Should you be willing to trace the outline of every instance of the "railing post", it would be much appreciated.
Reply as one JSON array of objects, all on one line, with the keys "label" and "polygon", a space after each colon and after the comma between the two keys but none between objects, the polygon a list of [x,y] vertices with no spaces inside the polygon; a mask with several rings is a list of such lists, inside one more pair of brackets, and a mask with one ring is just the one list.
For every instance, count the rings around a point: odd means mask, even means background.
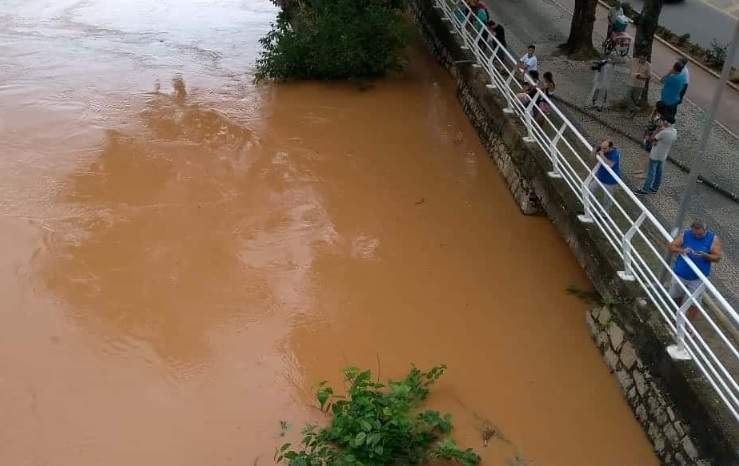
[{"label": "railing post", "polygon": [[[491,75],[494,76],[497,72],[495,65],[495,60],[497,56],[500,47],[500,43],[496,41],[496,45],[492,52],[492,54],[487,61]],[[492,89],[497,89],[497,84],[493,76],[492,82],[486,85],[487,88]]]},{"label": "railing post", "polygon": [[678,360],[688,360],[693,359],[687,350],[685,342],[686,332],[687,311],[691,307],[698,296],[701,296],[705,288],[705,283],[702,282],[693,293],[686,297],[676,314],[676,336],[677,344],[668,346],[667,351],[671,358]]},{"label": "railing post", "polygon": [[[509,94],[504,90],[503,93],[507,103],[507,107],[502,110],[506,114],[513,114],[514,110],[510,100]],[[507,89],[510,90],[510,84],[514,77],[515,70],[509,70],[509,75],[504,84]]]},{"label": "railing post", "polygon": [[643,222],[646,218],[646,213],[644,211],[634,223],[630,229],[625,233],[623,238],[622,247],[624,266],[624,271],[618,271],[617,274],[623,281],[634,281],[635,277],[633,273],[632,260],[632,252],[633,248],[631,241]]},{"label": "railing post", "polygon": [[585,223],[593,223],[594,220],[591,214],[591,210],[592,210],[590,197],[593,194],[590,192],[589,185],[593,178],[593,172],[591,171],[585,179],[582,184],[581,189],[581,193],[583,201],[584,213],[577,217],[580,222]]},{"label": "railing post", "polygon": [[467,27],[469,23],[469,20],[472,14],[471,9],[466,15],[464,21],[461,26],[461,34],[463,41],[463,43],[460,48],[464,50],[469,50],[468,39],[468,32]]},{"label": "railing post", "polygon": [[490,66],[489,68],[491,80],[491,84],[486,85],[487,88],[492,89],[498,89],[502,87],[505,82],[501,73],[494,63],[497,58],[498,52],[501,46],[498,44],[495,49],[493,54],[491,57],[489,62]]},{"label": "railing post", "polygon": [[548,176],[555,179],[562,178],[562,175],[559,164],[559,151],[557,147],[558,143],[567,127],[566,123],[565,121],[560,128],[553,139],[550,145],[550,157],[552,161],[553,170],[547,173]]},{"label": "railing post", "polygon": [[538,98],[538,91],[533,98],[529,97],[529,102],[525,109],[525,123],[527,131],[527,136],[523,138],[523,141],[527,143],[531,143],[535,142],[532,125],[533,125],[533,109]]},{"label": "railing post", "polygon": [[[480,55],[483,55],[480,47],[479,46],[480,41],[482,40],[482,36],[484,31],[484,25],[480,24],[479,30],[475,37],[474,41],[472,45],[472,49],[480,53],[475,53],[476,57],[479,61],[482,61]],[[474,17],[476,21],[480,20],[476,17]],[[477,66],[480,67],[479,63]]]}]

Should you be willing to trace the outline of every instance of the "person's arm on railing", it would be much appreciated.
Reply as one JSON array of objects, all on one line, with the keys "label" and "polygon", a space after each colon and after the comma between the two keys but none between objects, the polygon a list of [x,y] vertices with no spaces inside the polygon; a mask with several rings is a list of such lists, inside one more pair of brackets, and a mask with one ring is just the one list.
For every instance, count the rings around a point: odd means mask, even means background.
[{"label": "person's arm on railing", "polygon": [[520,73],[522,73],[525,77],[527,69],[523,62],[524,58],[525,57],[521,57],[518,61],[516,65],[516,67]]},{"label": "person's arm on railing", "polygon": [[668,251],[672,253],[681,255],[690,253],[692,251],[689,249],[685,249],[681,246],[683,246],[683,233],[679,233],[673,241],[668,244]]},{"label": "person's arm on railing", "polygon": [[720,262],[722,255],[722,245],[720,240],[717,235],[713,240],[711,249],[709,253],[702,252],[698,252],[695,254],[710,262]]},{"label": "person's arm on railing", "polygon": [[[613,167],[615,161],[610,159],[604,152],[601,144],[593,146],[592,154],[596,161],[603,163],[609,167]],[[600,155],[600,160],[599,158]]]}]

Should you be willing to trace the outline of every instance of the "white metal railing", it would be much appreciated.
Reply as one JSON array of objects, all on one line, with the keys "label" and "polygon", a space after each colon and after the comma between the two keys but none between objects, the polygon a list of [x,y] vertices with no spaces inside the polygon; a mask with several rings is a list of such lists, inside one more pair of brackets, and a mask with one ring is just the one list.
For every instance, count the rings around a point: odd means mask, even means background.
[{"label": "white metal railing", "polygon": [[[669,295],[669,284],[665,285],[659,277],[676,277],[670,265],[663,257],[667,243],[674,238],[598,155],[593,158],[615,178],[624,195],[617,200],[594,175],[594,168],[583,160],[581,154],[593,154],[593,147],[539,88],[533,99],[518,96],[524,89],[516,76],[518,61],[498,41],[491,30],[475,14],[464,0],[434,0],[435,7],[443,13],[442,19],[451,24],[451,32],[459,36],[463,49],[469,50],[475,57],[475,66],[484,70],[491,81],[487,87],[500,93],[507,103],[504,112],[519,117],[526,129],[525,142],[537,145],[553,166],[547,175],[564,183],[582,204],[584,213],[578,217],[580,221],[596,225],[623,263],[623,270],[618,273],[621,279],[638,283],[649,298],[678,343],[669,349],[672,356],[692,360],[739,423],[739,385],[736,380],[739,355],[736,344],[716,321],[704,304],[703,297],[709,298],[726,318],[723,323],[739,328],[739,315],[690,259],[686,258],[690,268],[699,276],[702,285],[691,294],[680,282],[683,292],[687,297],[682,304],[677,302]],[[702,319],[693,323],[685,317],[690,306],[696,307]],[[548,115],[535,107],[543,100],[551,110]],[[594,181],[596,187],[592,193],[588,186]],[[523,76],[531,85],[535,83],[527,76]],[[600,200],[598,193],[606,197]]]}]

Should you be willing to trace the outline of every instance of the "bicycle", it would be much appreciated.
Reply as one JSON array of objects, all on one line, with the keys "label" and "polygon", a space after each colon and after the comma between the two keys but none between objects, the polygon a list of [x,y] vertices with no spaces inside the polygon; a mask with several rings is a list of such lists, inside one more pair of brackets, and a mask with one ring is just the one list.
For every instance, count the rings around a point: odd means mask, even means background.
[{"label": "bicycle", "polygon": [[605,56],[609,56],[614,52],[619,56],[624,57],[628,56],[630,50],[632,39],[630,35],[624,32],[612,32],[602,43],[603,52]]}]

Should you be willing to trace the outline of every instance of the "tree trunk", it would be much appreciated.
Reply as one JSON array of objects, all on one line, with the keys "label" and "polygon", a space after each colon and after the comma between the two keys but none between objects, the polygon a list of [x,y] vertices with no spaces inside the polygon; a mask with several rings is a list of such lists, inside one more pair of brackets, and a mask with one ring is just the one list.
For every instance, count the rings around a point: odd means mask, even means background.
[{"label": "tree trunk", "polygon": [[[634,46],[634,57],[642,56],[646,57],[651,64],[652,47],[655,33],[657,29],[659,18],[663,4],[663,0],[645,0],[643,6],[642,10],[637,19],[637,29]],[[650,80],[648,80],[645,86],[645,89],[642,95],[641,105],[646,105]]]},{"label": "tree trunk", "polygon": [[651,63],[652,48],[654,36],[656,32],[659,18],[663,4],[663,0],[645,0],[641,13],[639,14],[634,47],[634,56],[645,55]]},{"label": "tree trunk", "polygon": [[568,41],[559,47],[570,57],[582,59],[590,59],[598,54],[593,47],[593,30],[595,19],[597,0],[575,0],[575,7],[571,24]]}]

